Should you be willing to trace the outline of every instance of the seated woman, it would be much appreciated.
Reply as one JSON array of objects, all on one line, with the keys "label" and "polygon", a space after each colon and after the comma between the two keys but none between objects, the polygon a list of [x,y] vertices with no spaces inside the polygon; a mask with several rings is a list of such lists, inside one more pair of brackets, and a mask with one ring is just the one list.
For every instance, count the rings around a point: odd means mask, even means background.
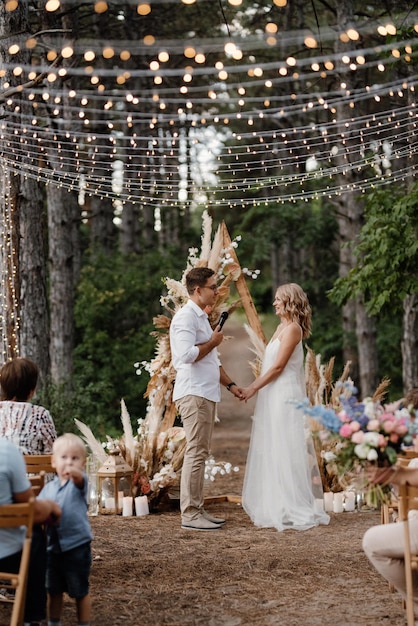
[{"label": "seated woman", "polygon": [[5,363],[0,370],[1,399],[0,406],[0,436],[13,441],[23,454],[52,454],[52,445],[57,436],[55,426],[49,411],[41,406],[32,404],[30,401],[35,392],[38,380],[39,372],[37,365],[28,358],[17,357]]},{"label": "seated woman", "polygon": [[[395,522],[372,527],[367,530],[363,538],[363,549],[372,564],[381,575],[398,590],[402,597],[406,598],[406,585],[404,555],[404,533],[403,524]],[[373,470],[369,472],[369,481],[375,484],[389,484],[401,485],[407,483],[418,487],[418,468],[399,465]],[[418,517],[412,517],[409,521],[411,544],[411,549],[415,554],[418,550]],[[415,589],[414,605],[415,619],[418,620],[418,588]]]}]

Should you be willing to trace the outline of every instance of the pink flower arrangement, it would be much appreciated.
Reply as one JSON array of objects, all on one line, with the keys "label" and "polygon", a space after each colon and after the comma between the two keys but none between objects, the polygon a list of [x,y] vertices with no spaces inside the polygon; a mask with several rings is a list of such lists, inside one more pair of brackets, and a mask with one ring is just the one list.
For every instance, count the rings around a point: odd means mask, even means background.
[{"label": "pink flower arrangement", "polygon": [[395,408],[391,411],[369,397],[359,402],[356,397],[357,389],[349,382],[341,383],[340,410],[336,411],[332,408],[321,405],[315,405],[311,407],[303,406],[304,411],[314,417],[326,428],[322,436],[323,441],[331,439],[336,443],[333,461],[337,466],[340,475],[350,471],[354,468],[369,462],[373,462],[380,466],[391,465],[395,463],[403,445],[410,445],[412,441],[408,426],[410,422],[410,414],[408,409]]}]

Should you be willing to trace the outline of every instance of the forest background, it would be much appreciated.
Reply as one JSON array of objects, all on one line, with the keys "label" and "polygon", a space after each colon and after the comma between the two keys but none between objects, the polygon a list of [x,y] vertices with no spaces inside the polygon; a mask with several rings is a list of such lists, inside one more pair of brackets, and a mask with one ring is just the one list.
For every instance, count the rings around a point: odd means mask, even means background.
[{"label": "forest background", "polygon": [[33,358],[42,369],[37,400],[50,409],[59,431],[74,430],[74,417],[89,424],[99,437],[120,427],[120,401],[123,397],[133,419],[145,417],[148,376],[136,365],[155,356],[154,316],[160,315],[165,276],[181,279],[190,248],[200,247],[202,212],[207,209],[215,229],[222,220],[226,223],[267,336],[274,322],[271,303],[276,285],[296,281],[307,291],[313,310],[313,334],[307,343],[325,362],[334,357],[336,378],[349,360],[351,376],[364,396],[372,392],[383,377],[391,378],[388,399],[396,399],[418,384],[417,352],[418,213],[416,105],[418,16],[414,1],[383,2],[278,0],[77,2],[7,0],[0,7],[1,89],[0,181],[1,213],[0,269],[2,282],[1,313],[3,361],[19,354]]}]

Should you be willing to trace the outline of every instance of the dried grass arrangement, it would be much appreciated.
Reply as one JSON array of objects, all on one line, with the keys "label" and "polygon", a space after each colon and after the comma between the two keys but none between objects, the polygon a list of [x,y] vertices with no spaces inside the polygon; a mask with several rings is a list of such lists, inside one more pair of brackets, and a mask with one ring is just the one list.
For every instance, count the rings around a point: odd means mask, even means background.
[{"label": "dried grass arrangement", "polygon": [[[169,335],[171,320],[176,311],[184,305],[188,298],[185,283],[185,276],[192,267],[205,266],[213,269],[218,279],[219,287],[215,304],[208,314],[211,325],[215,327],[222,312],[226,311],[230,314],[241,305],[241,300],[231,301],[230,287],[240,277],[242,272],[234,251],[238,244],[237,240],[229,241],[225,247],[224,239],[225,227],[221,225],[217,230],[212,240],[212,218],[204,211],[202,221],[201,251],[195,248],[190,248],[185,270],[180,281],[167,277],[164,281],[167,292],[160,297],[160,303],[166,312],[153,318],[154,330],[152,334],[156,341],[155,357],[149,362],[141,362],[136,365],[149,372],[150,378],[145,395],[148,401],[145,419],[138,420],[138,429],[134,435],[129,415],[123,399],[121,403],[121,420],[124,434],[117,440],[111,440],[108,436],[107,447],[117,447],[124,458],[133,470],[133,495],[147,495],[151,511],[158,508],[170,489],[178,486],[186,443],[183,428],[174,425],[177,414],[172,398],[175,376],[175,371],[172,365]],[[107,455],[102,445],[84,423],[75,420],[93,454],[101,464]],[[210,473],[213,477],[213,459]]]},{"label": "dried grass arrangement", "polygon": [[[333,357],[325,364],[321,363],[321,354],[315,354],[311,348],[307,347],[305,363],[305,376],[307,396],[311,405],[322,405],[333,408],[337,411],[341,409],[339,397],[341,393],[340,383],[349,380],[350,361],[346,363],[343,371],[337,381],[333,381],[335,358]],[[336,492],[343,490],[344,486],[341,484],[336,465],[333,461],[336,450],[337,442],[323,437],[325,429],[314,417],[309,417],[309,427],[312,433],[320,473],[324,490]]]}]

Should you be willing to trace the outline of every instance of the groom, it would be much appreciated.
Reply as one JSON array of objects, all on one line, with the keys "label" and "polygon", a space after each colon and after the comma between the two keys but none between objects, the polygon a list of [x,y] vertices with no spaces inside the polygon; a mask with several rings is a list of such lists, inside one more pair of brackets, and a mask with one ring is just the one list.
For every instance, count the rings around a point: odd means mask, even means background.
[{"label": "groom", "polygon": [[217,403],[220,399],[220,384],[224,385],[236,398],[241,398],[241,390],[224,371],[220,362],[216,348],[222,342],[224,335],[218,326],[212,331],[205,309],[216,304],[217,286],[214,270],[206,267],[196,267],[188,272],[185,279],[189,300],[174,316],[170,328],[170,340],[173,365],[176,371],[173,399],[182,420],[187,442],[181,475],[180,502],[182,529],[207,531],[220,529],[225,520],[211,516],[203,508],[203,495],[205,462],[209,454]]}]

